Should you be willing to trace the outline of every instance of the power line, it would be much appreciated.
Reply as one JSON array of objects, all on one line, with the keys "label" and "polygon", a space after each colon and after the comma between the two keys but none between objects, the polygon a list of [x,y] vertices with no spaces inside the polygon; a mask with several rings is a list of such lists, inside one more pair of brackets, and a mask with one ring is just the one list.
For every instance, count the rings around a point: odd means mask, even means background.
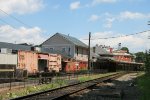
[{"label": "power line", "polygon": [[7,22],[1,18],[0,17],[1,22],[2,22],[14,28],[15,30],[16,28],[16,27]]},{"label": "power line", "polygon": [[[94,38],[92,39],[91,37],[91,40],[104,39],[110,39],[117,38],[126,37],[134,35],[141,34],[147,32],[149,32],[150,30],[145,30],[147,31],[144,31],[136,33],[129,34],[121,36],[114,36],[110,37],[98,38]],[[89,39],[85,39],[83,40],[87,40]]]},{"label": "power line", "polygon": [[[4,13],[6,15],[20,23],[28,27],[29,28],[33,28],[33,26],[31,26],[25,23],[16,17],[7,13],[7,12],[1,9],[0,10],[0,11]],[[43,31],[37,30],[35,30],[36,32],[41,33]],[[13,25],[11,25],[7,23],[5,24],[7,24],[11,26]],[[4,21],[3,20],[3,22],[4,22]],[[15,27],[13,27],[13,28],[14,28]]]},{"label": "power line", "polygon": [[[30,27],[28,28],[33,28],[33,27],[27,24],[20,20],[16,17],[12,15],[10,15],[6,12],[4,10],[0,9],[1,13],[2,12],[6,15],[20,23],[24,25],[25,26]],[[13,26],[15,25],[10,24],[6,21],[1,18],[0,19],[1,21],[6,24],[14,28],[15,29],[17,29],[17,27]],[[39,30],[34,30],[36,31],[40,33],[42,32]],[[24,34],[24,31],[23,32]]]},{"label": "power line", "polygon": [[14,16],[13,15],[9,15],[8,13],[1,9],[0,10],[0,11],[4,13],[6,15],[10,17],[20,23],[28,27],[32,28],[33,27],[29,25],[20,20]]},{"label": "power line", "polygon": [[[23,25],[24,25],[30,28],[33,28],[33,26],[31,26],[25,23],[16,17],[7,13],[7,12],[1,9],[0,10],[0,11],[4,13],[6,15],[15,20]],[[1,20],[5,23],[9,25],[14,27],[12,28],[17,28],[15,27],[14,26],[9,24],[10,23],[6,23],[7,22],[1,19],[0,20]],[[40,33],[42,32],[38,30],[34,30],[36,31]]]}]

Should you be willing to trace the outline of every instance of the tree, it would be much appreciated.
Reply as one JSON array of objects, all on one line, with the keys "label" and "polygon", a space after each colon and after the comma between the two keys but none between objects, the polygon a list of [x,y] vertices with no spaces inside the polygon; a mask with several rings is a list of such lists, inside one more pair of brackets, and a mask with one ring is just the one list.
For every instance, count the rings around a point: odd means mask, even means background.
[{"label": "tree", "polygon": [[147,49],[145,53],[143,52],[138,52],[134,54],[136,55],[135,62],[144,63],[145,71],[146,73],[150,74],[150,48],[148,52]]},{"label": "tree", "polygon": [[143,52],[137,52],[136,54],[135,52],[136,59],[135,57],[135,62],[144,63],[145,61],[145,53]]},{"label": "tree", "polygon": [[129,49],[126,47],[122,47],[121,50],[124,50],[128,52],[126,53],[129,53]]},{"label": "tree", "polygon": [[145,56],[145,65],[146,71],[149,75],[150,73],[150,50],[148,51],[146,51]]}]

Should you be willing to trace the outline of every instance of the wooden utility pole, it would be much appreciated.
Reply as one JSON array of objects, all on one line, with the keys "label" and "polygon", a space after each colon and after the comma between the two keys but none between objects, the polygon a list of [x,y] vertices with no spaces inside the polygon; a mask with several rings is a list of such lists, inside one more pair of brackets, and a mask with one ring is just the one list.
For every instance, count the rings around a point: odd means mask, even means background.
[{"label": "wooden utility pole", "polygon": [[148,21],[148,25],[150,25],[150,21]]},{"label": "wooden utility pole", "polygon": [[88,70],[92,69],[91,68],[90,63],[90,42],[91,36],[91,32],[89,32],[89,39],[88,52]]},{"label": "wooden utility pole", "polygon": [[[148,21],[148,25],[150,25],[150,21]],[[150,36],[148,36],[148,39],[150,39]]]}]

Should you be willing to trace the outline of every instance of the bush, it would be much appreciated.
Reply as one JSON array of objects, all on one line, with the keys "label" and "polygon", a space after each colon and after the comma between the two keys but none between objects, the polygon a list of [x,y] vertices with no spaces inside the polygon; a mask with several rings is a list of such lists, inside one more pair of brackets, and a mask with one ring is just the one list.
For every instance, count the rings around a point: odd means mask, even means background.
[{"label": "bush", "polygon": [[149,100],[150,98],[150,75],[149,74],[145,74],[141,76],[137,79],[137,83],[139,88],[141,92],[141,95],[140,100]]},{"label": "bush", "polygon": [[3,100],[3,96],[0,96],[0,100]]},{"label": "bush", "polygon": [[150,49],[148,53],[148,51],[146,51],[145,56],[145,72],[148,74],[150,74]]}]

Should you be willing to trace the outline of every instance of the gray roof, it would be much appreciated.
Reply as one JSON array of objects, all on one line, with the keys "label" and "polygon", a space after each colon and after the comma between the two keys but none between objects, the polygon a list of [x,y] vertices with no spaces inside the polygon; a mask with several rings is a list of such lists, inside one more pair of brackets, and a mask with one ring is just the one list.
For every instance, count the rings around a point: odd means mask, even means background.
[{"label": "gray roof", "polygon": [[97,54],[102,55],[111,55],[113,54],[107,51],[103,48],[99,47],[97,47],[97,51],[99,52],[96,52]]},{"label": "gray roof", "polygon": [[99,55],[112,55],[112,53],[110,53],[107,51],[103,49],[99,49],[101,50],[98,52],[100,52]]},{"label": "gray roof", "polygon": [[0,42],[0,48],[6,48],[14,50],[31,50],[31,46],[22,45],[10,43],[2,42]]},{"label": "gray roof", "polygon": [[87,45],[76,38],[71,36],[59,33],[55,33],[60,35],[61,35],[61,36],[71,42],[75,45],[87,48],[88,46]]}]

